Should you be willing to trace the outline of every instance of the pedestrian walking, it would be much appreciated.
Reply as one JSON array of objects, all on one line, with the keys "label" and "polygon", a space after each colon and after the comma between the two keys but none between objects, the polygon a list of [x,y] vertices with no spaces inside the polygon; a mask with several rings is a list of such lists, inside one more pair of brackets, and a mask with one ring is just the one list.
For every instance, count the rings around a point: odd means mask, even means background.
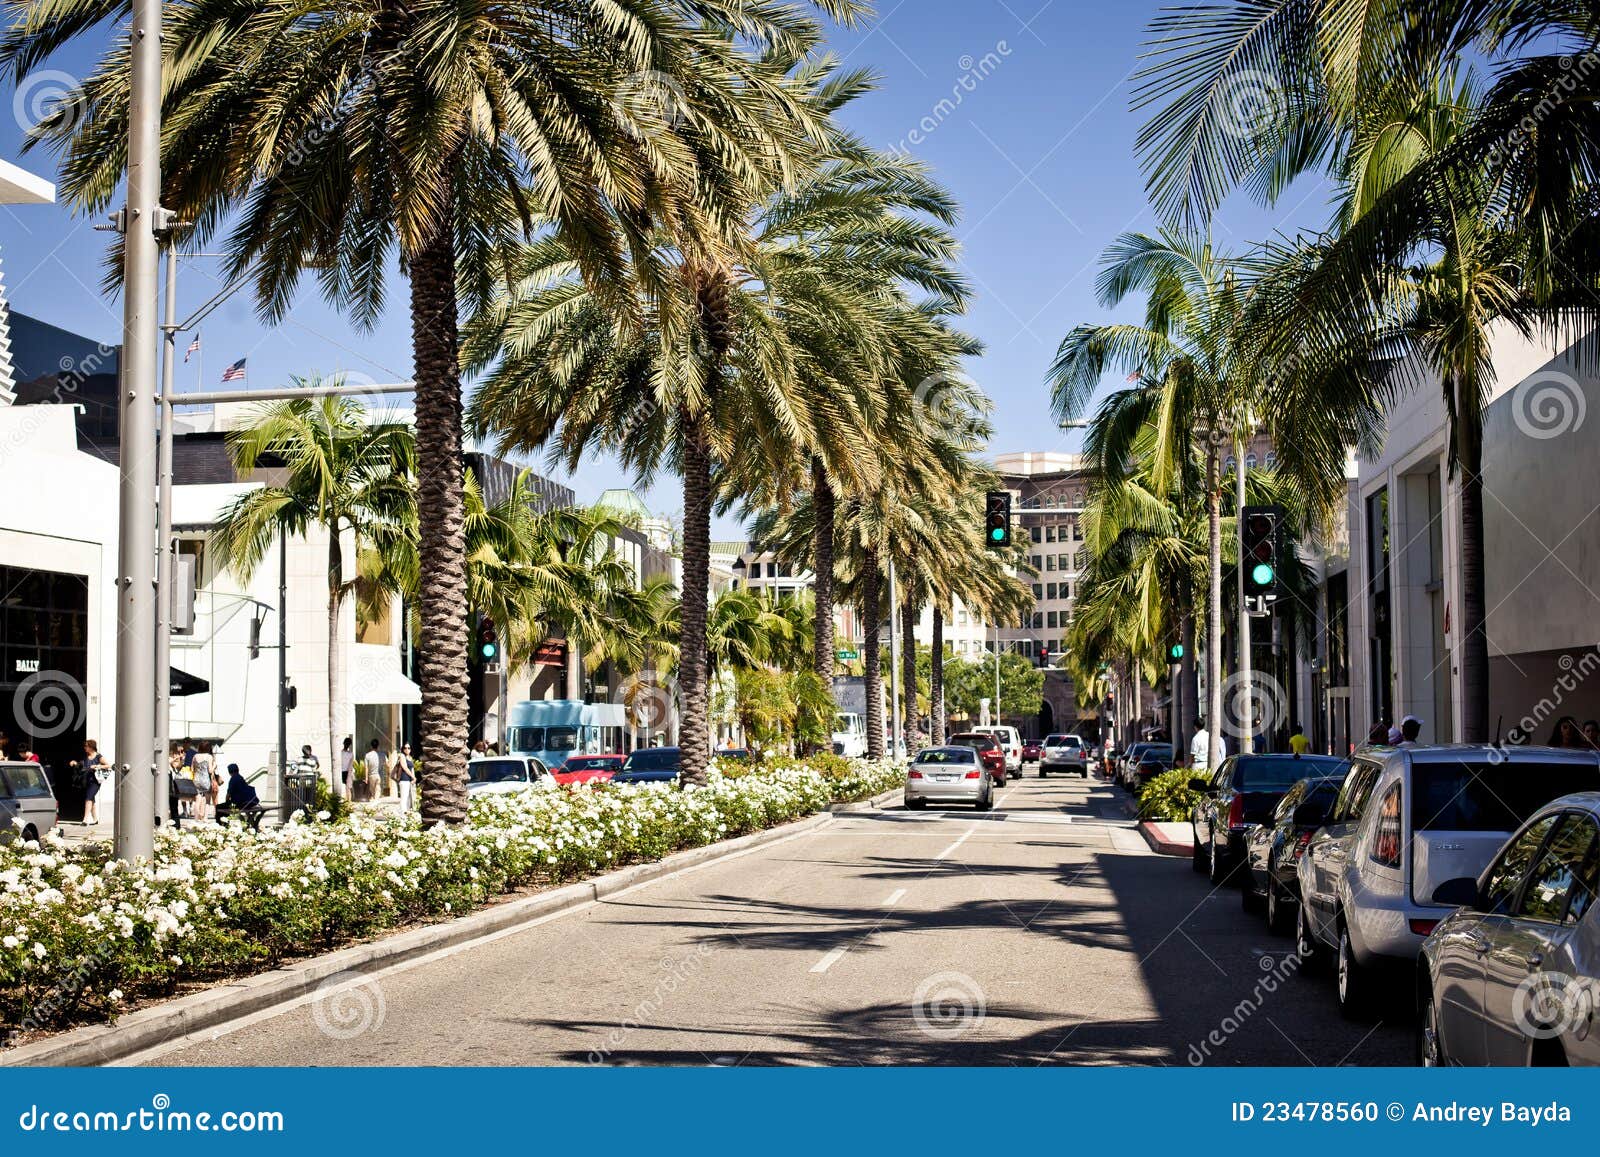
[{"label": "pedestrian walking", "polygon": [[348,736],[343,741],[342,749],[340,755],[340,767],[341,781],[348,792],[354,762],[353,743],[353,738]]},{"label": "pedestrian walking", "polygon": [[1592,719],[1585,722],[1582,729],[1582,734],[1587,745],[1593,749],[1600,750],[1600,722]]},{"label": "pedestrian walking", "polygon": [[100,752],[96,739],[86,739],[84,745],[84,761],[71,761],[70,768],[84,776],[85,805],[83,822],[87,825],[98,825],[97,797],[104,780],[109,776],[111,769],[110,761]]},{"label": "pedestrian walking", "polygon": [[192,776],[196,792],[191,813],[194,819],[202,822],[208,818],[210,805],[214,798],[214,781],[216,777],[216,762],[210,741],[202,741],[191,763]]},{"label": "pedestrian walking", "polygon": [[382,783],[386,768],[386,761],[381,751],[381,739],[373,738],[370,743],[369,749],[363,758],[363,765],[365,782],[374,790]]},{"label": "pedestrian walking", "polygon": [[1418,737],[1424,721],[1414,715],[1407,714],[1402,720],[1400,727],[1400,740],[1397,746],[1411,748],[1419,746]]},{"label": "pedestrian walking", "polygon": [[410,743],[403,743],[395,754],[391,764],[391,775],[398,793],[401,812],[406,813],[412,810],[415,780],[415,766]]},{"label": "pedestrian walking", "polygon": [[1288,745],[1292,754],[1297,757],[1306,754],[1310,747],[1310,741],[1304,734],[1302,725],[1298,722],[1294,722],[1288,741]]},{"label": "pedestrian walking", "polygon": [[297,770],[303,774],[308,773],[314,774],[320,771],[320,762],[313,749],[312,744],[303,744],[300,758],[297,765]]},{"label": "pedestrian walking", "polygon": [[[1195,731],[1191,741],[1190,760],[1192,769],[1198,771],[1209,771],[1210,745],[1210,736],[1204,719],[1196,717]],[[1225,740],[1219,735],[1218,740],[1219,758],[1225,758],[1227,754]]]},{"label": "pedestrian walking", "polygon": [[1574,717],[1568,715],[1562,717],[1557,721],[1548,744],[1549,746],[1561,748],[1583,748],[1589,746],[1582,736]]}]

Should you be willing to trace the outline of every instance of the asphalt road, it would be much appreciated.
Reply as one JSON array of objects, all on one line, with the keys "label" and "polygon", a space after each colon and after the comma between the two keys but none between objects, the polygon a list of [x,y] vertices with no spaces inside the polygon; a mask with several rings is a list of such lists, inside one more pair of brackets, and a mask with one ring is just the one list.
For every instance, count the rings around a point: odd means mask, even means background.
[{"label": "asphalt road", "polygon": [[1400,1023],[1350,1023],[1339,1017],[1327,977],[1297,977],[1290,944],[1241,911],[1237,891],[1214,892],[1183,860],[1154,855],[1122,816],[1115,790],[1097,781],[1028,778],[1002,791],[995,812],[910,812],[897,808],[848,818],[733,859],[649,884],[538,925],[366,978],[220,1035],[177,1042],[139,1060],[174,1065],[917,1064],[1373,1065],[1409,1063],[1411,1032]]}]

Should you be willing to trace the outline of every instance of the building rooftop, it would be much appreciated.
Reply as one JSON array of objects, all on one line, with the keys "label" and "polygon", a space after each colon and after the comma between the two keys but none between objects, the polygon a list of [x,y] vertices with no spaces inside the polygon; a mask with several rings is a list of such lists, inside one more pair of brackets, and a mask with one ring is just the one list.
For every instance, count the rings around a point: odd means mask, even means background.
[{"label": "building rooftop", "polygon": [[0,204],[51,204],[55,202],[55,187],[53,183],[8,162],[0,160]]}]

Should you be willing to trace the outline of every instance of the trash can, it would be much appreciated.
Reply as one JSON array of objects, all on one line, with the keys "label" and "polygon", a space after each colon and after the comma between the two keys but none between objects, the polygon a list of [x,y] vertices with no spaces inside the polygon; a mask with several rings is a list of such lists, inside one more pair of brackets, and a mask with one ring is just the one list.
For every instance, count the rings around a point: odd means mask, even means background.
[{"label": "trash can", "polygon": [[316,810],[316,786],[319,775],[314,771],[302,771],[295,769],[285,771],[282,776],[282,789],[280,793],[280,823],[288,823],[295,810],[303,810],[308,817],[314,817]]}]

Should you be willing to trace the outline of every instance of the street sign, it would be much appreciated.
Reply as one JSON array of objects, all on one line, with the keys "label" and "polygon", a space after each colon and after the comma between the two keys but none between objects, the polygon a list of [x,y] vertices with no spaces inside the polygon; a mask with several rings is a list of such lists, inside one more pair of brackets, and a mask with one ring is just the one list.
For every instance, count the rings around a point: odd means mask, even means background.
[{"label": "street sign", "polygon": [[840,649],[835,652],[839,661],[853,661],[859,658],[859,652],[853,649]]}]

